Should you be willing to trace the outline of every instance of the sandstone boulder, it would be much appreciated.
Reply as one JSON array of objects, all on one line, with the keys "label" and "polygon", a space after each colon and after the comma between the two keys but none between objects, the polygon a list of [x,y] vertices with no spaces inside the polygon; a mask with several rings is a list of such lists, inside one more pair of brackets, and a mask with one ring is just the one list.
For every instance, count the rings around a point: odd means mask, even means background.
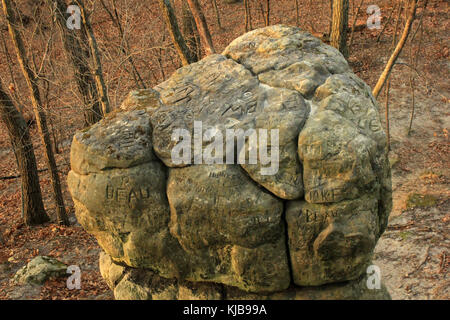
[{"label": "sandstone boulder", "polygon": [[73,140],[68,185],[74,200],[77,218],[86,230],[94,235],[105,252],[100,259],[101,272],[118,299],[389,299],[386,289],[368,290],[365,280],[367,268],[371,263],[373,249],[386,227],[392,204],[389,160],[386,151],[386,140],[378,114],[378,107],[369,87],[352,72],[345,59],[338,51],[298,28],[277,25],[255,30],[236,39],[220,54],[211,55],[196,63],[180,68],[167,80],[152,89],[132,91],[120,107],[98,123],[77,133]]}]

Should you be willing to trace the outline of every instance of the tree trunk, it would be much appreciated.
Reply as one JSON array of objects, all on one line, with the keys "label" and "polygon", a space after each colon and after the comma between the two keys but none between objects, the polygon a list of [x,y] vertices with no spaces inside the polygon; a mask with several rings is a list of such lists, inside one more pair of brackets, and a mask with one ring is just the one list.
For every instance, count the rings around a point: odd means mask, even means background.
[{"label": "tree trunk", "polygon": [[97,43],[96,39],[82,0],[75,0],[75,2],[79,7],[84,28],[86,32],[93,61],[93,66],[94,70],[93,72],[96,83],[97,91],[99,95],[103,116],[110,112],[110,106],[105,82],[103,76],[101,61]]},{"label": "tree trunk", "polygon": [[205,49],[206,55],[214,54],[215,50],[213,44],[206,20],[198,0],[187,0],[188,3],[197,25],[197,28],[200,34],[200,36],[203,42],[203,45]]},{"label": "tree trunk", "polygon": [[[331,19],[329,19],[329,23],[328,34],[330,36],[332,31],[333,23],[332,24],[333,10],[333,4],[334,0],[329,0],[330,11]],[[311,7],[311,3],[310,1],[310,5]]]},{"label": "tree trunk", "polygon": [[178,26],[177,20],[174,11],[170,2],[170,0],[159,0],[160,8],[163,14],[166,25],[172,38],[173,43],[183,65],[188,65],[194,61],[193,57],[192,57]]},{"label": "tree trunk", "polygon": [[332,46],[336,48],[347,58],[348,56],[347,38],[348,20],[349,0],[334,0],[333,4],[332,27],[330,38],[330,42]]},{"label": "tree trunk", "polygon": [[84,28],[79,31],[73,30],[69,30],[66,25],[66,21],[65,17],[66,7],[64,0],[46,0],[50,7],[53,5],[54,14],[53,15],[60,31],[63,45],[68,57],[69,61],[72,66],[76,83],[83,100],[85,112],[84,111],[85,127],[89,126],[99,121],[102,117],[100,103],[100,99],[96,87],[95,80],[92,75],[89,68],[90,52],[86,50],[82,44],[82,40],[87,38],[86,32]]},{"label": "tree trunk", "polygon": [[18,170],[21,177],[22,191],[22,213],[25,225],[36,225],[49,221],[49,218],[45,211],[42,198],[35,156],[27,125],[22,115],[15,107],[11,99],[4,91],[0,82],[0,117],[5,124],[8,132],[17,162]]},{"label": "tree trunk", "polygon": [[58,220],[60,224],[68,224],[68,221],[64,204],[59,177],[57,169],[56,163],[51,145],[50,135],[48,129],[45,112],[43,110],[38,86],[28,62],[23,43],[19,33],[15,26],[17,26],[11,4],[9,0],[2,0],[3,8],[7,23],[9,32],[15,48],[18,60],[25,78],[29,90],[34,112],[42,143],[45,149],[45,157],[50,173],[51,181],[53,189],[53,194],[56,205],[56,209]]},{"label": "tree trunk", "polygon": [[[244,0],[245,18],[245,31],[247,32],[251,30],[253,30],[252,22],[252,18],[250,4],[249,0]],[[264,20],[264,9],[262,12]]]},{"label": "tree trunk", "polygon": [[[421,14],[418,25],[416,31],[412,35],[410,39],[410,65],[412,66],[412,70],[410,70],[410,83],[412,102],[412,106],[410,120],[407,133],[408,137],[410,135],[414,118],[415,110],[415,76],[417,72],[417,67],[421,49],[422,45],[423,33],[423,23],[422,25],[424,15],[428,4],[428,0],[425,0],[423,4],[422,14]],[[413,52],[413,42],[417,33],[420,28],[420,36],[417,48],[415,58]]]},{"label": "tree trunk", "polygon": [[200,39],[197,27],[194,18],[190,9],[186,1],[182,1],[182,25],[184,37],[186,39],[186,43],[190,51],[190,54],[192,58],[192,62],[198,61],[201,57],[201,48]]},{"label": "tree trunk", "polygon": [[211,0],[215,11],[217,23],[219,28],[222,30],[223,28],[221,24],[220,13],[217,5],[217,1],[215,0]]},{"label": "tree trunk", "polygon": [[245,32],[248,32],[249,30],[249,15],[248,0],[244,0],[245,19]]},{"label": "tree trunk", "polygon": [[348,48],[350,49],[352,46],[355,29],[356,24],[359,16],[360,10],[364,2],[364,0],[361,0],[355,12],[354,13],[353,21],[351,29],[351,34],[349,43]]},{"label": "tree trunk", "polygon": [[[390,123],[389,114],[390,112],[389,107],[389,103],[390,83],[391,79],[389,77],[386,81],[385,94],[385,117],[386,127],[387,145],[387,149],[388,153],[391,149],[390,142]],[[391,51],[393,49],[397,41],[397,33],[399,25],[401,18],[402,7],[402,3],[399,3],[398,6],[397,16],[395,25],[391,47]]]},{"label": "tree trunk", "polygon": [[380,77],[372,92],[375,98],[377,98],[379,94],[391,72],[394,65],[404,46],[409,35],[412,24],[415,18],[416,9],[418,0],[409,0],[408,17],[401,37],[385,68]]},{"label": "tree trunk", "polygon": [[269,26],[270,24],[270,0],[266,0],[266,17],[265,22],[266,26]]}]

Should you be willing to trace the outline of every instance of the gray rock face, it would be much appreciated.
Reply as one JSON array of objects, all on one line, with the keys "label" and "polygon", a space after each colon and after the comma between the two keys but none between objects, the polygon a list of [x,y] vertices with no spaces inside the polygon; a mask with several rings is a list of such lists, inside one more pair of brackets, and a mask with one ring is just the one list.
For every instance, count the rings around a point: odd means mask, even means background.
[{"label": "gray rock face", "polygon": [[[167,190],[171,212],[170,230],[185,251],[207,263],[217,276],[216,282],[237,286],[250,291],[266,291],[281,290],[288,287],[290,280],[286,254],[284,226],[281,217],[283,210],[282,202],[256,186],[244,173],[242,169],[234,165],[203,165],[172,169],[169,176]],[[196,281],[209,280],[210,276],[204,273],[187,279]]]},{"label": "gray rock face", "polygon": [[100,263],[102,274],[118,299],[289,299],[390,298],[385,289],[368,292],[363,279],[377,241],[385,229],[392,204],[390,170],[386,152],[386,138],[381,126],[376,102],[368,86],[352,73],[346,61],[338,51],[296,27],[271,26],[250,32],[232,42],[223,53],[209,56],[198,62],[179,69],[166,81],[153,88],[131,92],[119,109],[97,124],[76,134],[73,140],[68,185],[74,200],[77,218],[87,231],[94,235],[104,250]]},{"label": "gray rock face", "polygon": [[[296,28],[280,25],[254,30],[236,39],[224,50],[223,54],[228,57],[242,64],[254,74],[260,76],[267,72],[271,72],[279,78],[277,81],[281,80],[282,88],[286,87],[285,82],[306,82],[315,83],[311,87],[317,86],[321,84],[318,78],[326,79],[327,73],[332,74],[351,72],[351,71],[344,57],[334,48],[323,43],[317,38],[308,33]],[[288,68],[291,68],[294,72],[290,73]],[[287,79],[280,76],[287,75]],[[267,78],[276,78],[268,76]]]},{"label": "gray rock face", "polygon": [[230,300],[357,300],[387,300],[391,298],[385,286],[381,284],[380,289],[369,289],[367,285],[368,280],[367,276],[361,276],[354,280],[343,283],[331,284],[322,286],[304,287],[291,286],[286,290],[267,293],[251,293],[229,286],[203,282],[192,282],[160,277],[151,270],[139,269],[134,269],[117,265],[107,254],[102,253],[100,257],[100,271],[114,294],[116,300],[221,300],[225,299]]},{"label": "gray rock face", "polygon": [[111,114],[100,123],[98,123],[89,128],[77,133],[73,139],[71,150],[71,164],[72,170],[84,175],[97,172],[111,168],[122,168],[124,169],[151,161],[157,159],[152,150],[151,133],[151,127],[149,121],[149,117],[145,110],[136,110],[125,113],[120,113],[116,112]]},{"label": "gray rock face", "polygon": [[[239,130],[279,129],[279,159],[277,159],[278,170],[275,175],[261,175],[262,161],[252,164],[247,161],[243,166],[253,179],[281,198],[288,199],[299,199],[303,194],[301,166],[295,154],[297,138],[310,110],[300,93],[283,88],[273,88],[263,84],[248,70],[236,62],[221,55],[211,55],[199,62],[180,69],[173,74],[171,78],[155,88],[159,92],[164,105],[156,110],[152,116],[154,151],[168,167],[177,167],[187,165],[172,162],[172,151],[178,142],[172,139],[172,135],[175,130],[185,130],[190,133],[191,137],[195,136],[194,121],[200,121],[204,130],[215,130],[221,133],[224,142],[222,163],[229,163],[226,158],[227,150],[233,149],[235,139],[230,145],[226,139],[228,129]],[[248,138],[245,146],[236,143],[235,155],[246,150],[248,160]],[[204,150],[213,142],[202,139]],[[191,153],[191,164],[196,162],[194,151]],[[196,149],[192,141],[192,151]]]},{"label": "gray rock face", "polygon": [[378,232],[378,221],[377,216],[378,206],[377,199],[368,195],[356,200],[348,200],[326,205],[310,203],[306,201],[293,201],[287,204],[286,216],[288,227],[289,249],[291,258],[294,283],[302,286],[319,285],[332,282],[338,282],[356,279],[365,272],[370,263],[371,252],[375,246]]},{"label": "gray rock face", "polygon": [[20,284],[30,284],[39,285],[44,284],[46,280],[53,278],[64,277],[66,274],[67,269],[67,265],[53,258],[45,256],[37,256],[32,260],[25,266],[18,271],[14,277],[14,280]]}]

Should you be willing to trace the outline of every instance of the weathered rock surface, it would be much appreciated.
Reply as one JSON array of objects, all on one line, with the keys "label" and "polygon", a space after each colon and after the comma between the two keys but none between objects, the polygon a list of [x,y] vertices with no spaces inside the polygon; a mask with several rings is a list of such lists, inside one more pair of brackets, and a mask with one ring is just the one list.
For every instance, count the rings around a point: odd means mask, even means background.
[{"label": "weathered rock surface", "polygon": [[151,267],[161,271],[165,276],[175,276],[177,267],[168,268],[171,264],[179,265],[177,252],[178,244],[169,234],[168,225],[170,219],[168,201],[165,193],[166,183],[166,175],[163,165],[157,161],[144,164],[126,169],[110,169],[103,172],[86,175],[80,175],[72,171],[68,174],[68,182],[75,205],[77,218],[87,231],[96,236],[100,246],[116,260],[134,267]]},{"label": "weathered rock surface", "polygon": [[388,300],[390,296],[385,286],[381,284],[379,289],[369,289],[367,285],[368,277],[361,276],[352,281],[321,286],[307,287],[299,287],[291,286],[286,290],[267,293],[250,293],[234,287],[210,283],[200,282],[179,281],[175,279],[168,279],[160,277],[151,270],[135,269],[119,266],[106,254],[102,253],[100,257],[100,271],[114,294],[116,300],[221,300],[225,299],[230,300]]},{"label": "weathered rock surface", "polygon": [[25,266],[17,271],[14,277],[15,281],[21,284],[32,284],[39,285],[44,284],[45,281],[52,278],[65,277],[67,269],[67,265],[53,258],[45,256],[38,256],[33,259]]},{"label": "weathered rock surface", "polygon": [[330,76],[325,83],[317,88],[315,95],[311,102],[314,109],[298,138],[298,151],[300,159],[304,167],[303,176],[306,202],[315,203],[333,203],[348,199],[354,199],[366,194],[375,194],[378,201],[379,208],[378,212],[379,228],[378,237],[384,232],[392,206],[392,197],[391,176],[388,157],[386,151],[386,138],[379,118],[377,105],[368,86],[353,74],[349,72]]},{"label": "weathered rock surface", "polygon": [[150,118],[144,110],[134,110],[134,111],[123,113],[115,112],[110,114],[101,122],[79,132],[74,136],[71,149],[71,166],[73,171],[84,175],[112,168],[127,168],[148,162],[157,159],[152,150]]},{"label": "weathered rock surface", "polygon": [[[311,87],[317,86],[321,83],[319,75],[315,76],[310,76],[317,73],[322,73],[326,76],[326,71],[331,74],[352,72],[345,59],[336,49],[321,42],[322,41],[308,33],[292,27],[280,25],[270,27],[258,29],[251,31],[236,39],[224,50],[223,54],[228,57],[242,64],[254,74],[259,76],[267,72],[272,72],[278,76],[269,77],[274,79],[277,83],[281,83],[283,88],[286,87],[285,82],[296,83],[309,82],[315,84]],[[285,71],[290,67],[294,69],[292,73]],[[325,70],[319,67],[319,65],[323,66]],[[286,74],[287,78],[281,76]],[[302,94],[307,95],[303,91]],[[325,80],[322,76],[322,81]]]},{"label": "weathered rock surface", "polygon": [[140,110],[147,109],[150,113],[152,108],[156,109],[160,107],[161,105],[160,97],[158,92],[152,89],[140,89],[138,90],[134,90],[129,93],[127,97],[122,103],[120,109],[125,111]]},{"label": "weathered rock surface", "polygon": [[[207,263],[210,270],[216,269],[216,282],[232,285],[251,291],[270,291],[286,289],[289,285],[290,279],[286,253],[284,225],[281,219],[283,208],[282,202],[258,187],[247,177],[238,165],[202,165],[174,169],[170,171],[167,190],[171,211],[170,229],[185,251]],[[210,276],[205,271],[194,278],[186,278],[194,281],[209,280]]]},{"label": "weathered rock surface", "polygon": [[371,252],[375,246],[378,233],[378,220],[377,216],[378,206],[377,199],[369,195],[356,200],[348,200],[326,205],[310,203],[306,201],[292,201],[287,204],[286,217],[288,228],[289,248],[292,266],[294,283],[301,286],[318,285],[356,279],[366,271],[372,256]]},{"label": "weathered rock surface", "polygon": [[354,75],[341,53],[300,29],[278,25],[252,31],[233,41],[222,54],[211,55],[198,62],[179,69],[166,81],[151,89],[132,91],[119,109],[97,124],[76,134],[73,140],[68,185],[74,200],[77,218],[87,231],[94,235],[105,252],[100,261],[102,274],[118,299],[362,299],[390,298],[385,289],[368,290],[364,278],[376,243],[386,227],[392,204],[390,170],[386,149],[386,138],[381,126],[376,102],[368,86]]},{"label": "weathered rock surface", "polygon": [[175,277],[197,281],[214,281],[236,286],[250,291],[263,291],[280,290],[288,287],[290,283],[282,219],[283,204],[273,196],[255,186],[237,165],[217,167],[195,166],[171,170],[167,189],[171,210],[166,197],[166,179],[162,163],[150,162],[127,169],[112,169],[88,175],[79,175],[71,170],[68,181],[74,201],[78,220],[86,229],[96,237],[101,247],[117,261],[136,268],[151,268],[163,276],[170,278]]},{"label": "weathered rock surface", "polygon": [[[248,161],[242,164],[253,179],[281,198],[296,199],[303,195],[303,189],[300,163],[294,152],[296,148],[296,140],[310,110],[300,93],[283,88],[272,88],[259,82],[250,71],[236,62],[221,55],[211,55],[199,62],[177,70],[172,77],[155,88],[160,94],[164,106],[156,110],[152,116],[154,149],[156,153],[168,167],[176,167],[188,165],[172,162],[172,150],[178,142],[172,139],[172,135],[175,130],[187,130],[192,138],[192,146],[191,163],[202,162],[202,157],[196,159],[194,141],[196,134],[194,130],[194,121],[200,122],[204,130],[217,130],[223,138],[222,158],[214,163],[227,163],[235,158],[226,159],[227,150],[233,150],[235,139],[231,139],[233,147],[226,139],[228,129],[248,131],[246,130],[279,129],[279,157],[275,174],[261,174],[262,161],[252,164]],[[203,149],[215,142],[205,138],[207,133],[199,132],[203,137]],[[235,155],[248,149],[248,145],[244,146],[236,143]],[[268,136],[268,142],[273,141]]]},{"label": "weathered rock surface", "polygon": [[197,282],[199,283],[165,278],[160,276],[151,270],[143,269],[135,269],[118,265],[113,261],[109,255],[101,253],[99,262],[100,268],[100,272],[110,288],[114,291],[115,298],[119,300],[173,300],[177,299],[182,300],[220,300],[223,296],[221,286],[213,283]]}]

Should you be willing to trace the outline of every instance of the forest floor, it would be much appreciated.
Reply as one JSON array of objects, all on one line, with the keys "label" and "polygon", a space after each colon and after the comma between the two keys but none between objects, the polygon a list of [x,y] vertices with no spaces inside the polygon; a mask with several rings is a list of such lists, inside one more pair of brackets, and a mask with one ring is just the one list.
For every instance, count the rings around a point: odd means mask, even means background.
[{"label": "forest floor", "polygon": [[[404,64],[397,65],[393,72],[390,99],[391,162],[394,206],[387,229],[375,248],[374,263],[380,267],[382,279],[394,299],[450,299],[450,280],[449,275],[450,249],[449,228],[450,222],[450,143],[448,133],[450,127],[449,40],[449,1],[435,0],[430,2],[424,25],[424,33],[415,93],[415,113],[411,133],[407,134],[412,104],[410,81],[411,72]],[[29,228],[23,224],[21,216],[20,179],[0,180],[0,299],[113,299],[112,294],[100,274],[98,264],[99,247],[94,237],[86,233],[76,221],[73,210],[73,205],[65,181],[69,168],[70,133],[60,137],[60,152],[57,157],[66,203],[72,224],[68,227],[62,227],[54,223],[48,223],[42,226]],[[349,61],[355,73],[373,87],[389,56],[393,28],[392,24],[386,28],[379,42],[375,41],[380,31],[366,29],[356,32]],[[65,279],[49,280],[43,286],[19,285],[11,280],[17,271],[37,255],[52,256],[69,265],[78,265],[81,270],[81,289],[68,290]],[[224,14],[222,18],[225,31],[220,31],[212,24],[213,39],[220,51],[234,38],[243,33],[242,17]],[[0,177],[17,175],[14,158],[5,129],[0,131]],[[47,212],[55,220],[48,173],[44,171],[39,174]],[[272,24],[278,23],[295,24],[295,13],[288,22],[281,19],[283,12],[274,7]],[[74,132],[79,126],[74,117],[66,121],[65,126]],[[41,147],[36,149],[39,168],[45,168]],[[384,93],[379,95],[380,115],[384,123]],[[409,59],[409,47],[400,56],[400,63],[407,63]],[[390,12],[388,1],[373,1],[378,3],[384,12]],[[31,127],[34,145],[39,146],[37,128]],[[316,23],[316,30],[326,29],[327,22]],[[302,12],[301,19],[315,19]],[[367,16],[363,15],[358,23],[363,23]],[[325,8],[328,1],[318,1]],[[283,3],[289,1],[282,0],[278,3],[283,8]]]}]

